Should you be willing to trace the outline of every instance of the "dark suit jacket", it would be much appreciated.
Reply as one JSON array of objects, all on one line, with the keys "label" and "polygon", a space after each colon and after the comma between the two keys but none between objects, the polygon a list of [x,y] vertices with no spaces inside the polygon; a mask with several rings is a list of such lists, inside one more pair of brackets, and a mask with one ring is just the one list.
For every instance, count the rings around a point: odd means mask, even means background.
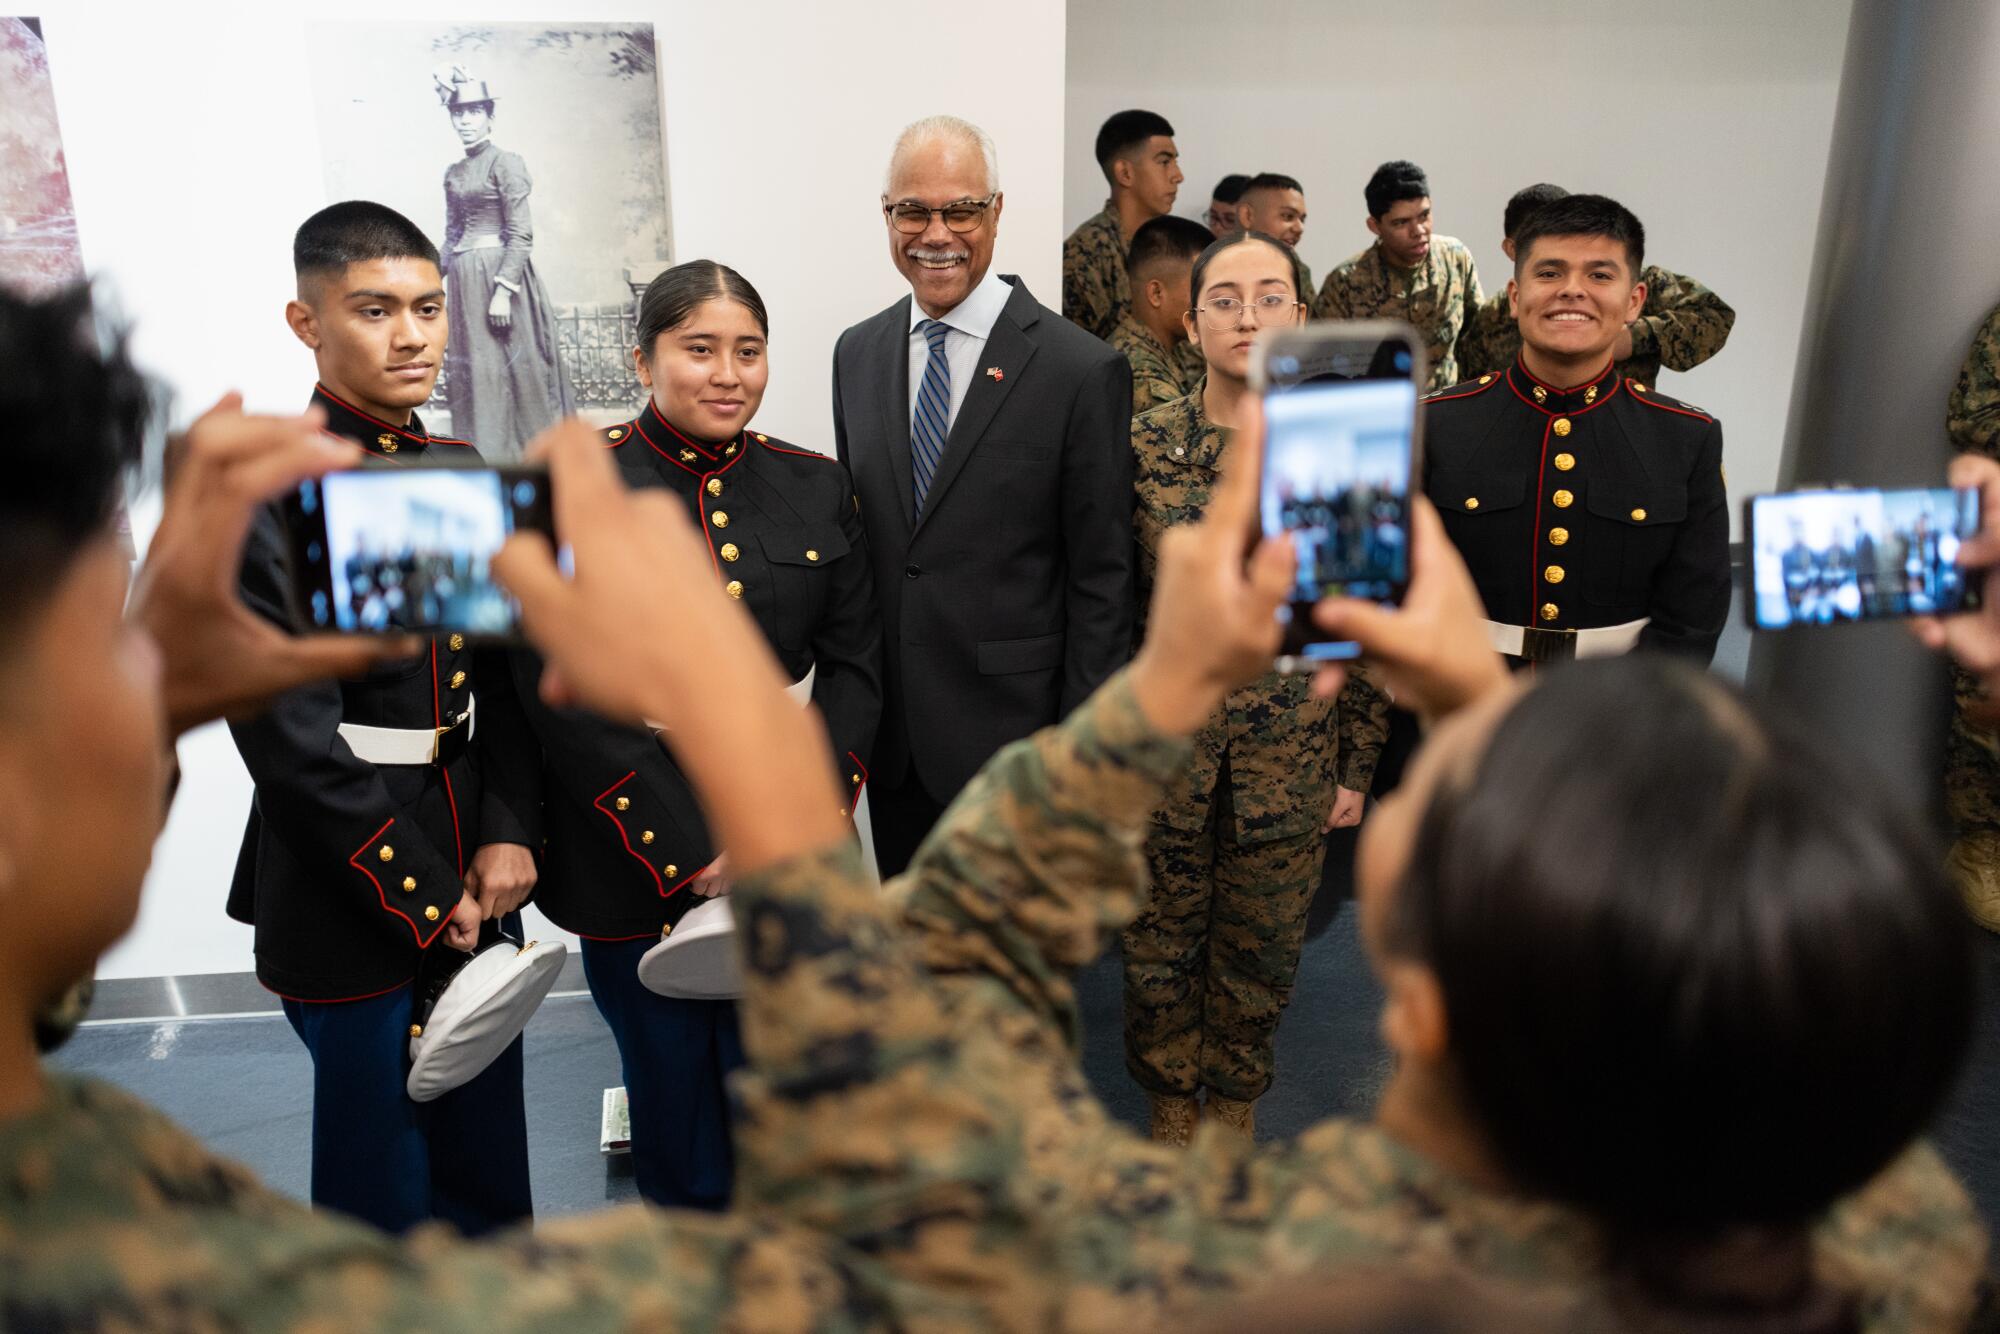
[{"label": "dark suit jacket", "polygon": [[1060,719],[1129,657],[1133,619],[1133,460],[1129,443],[1130,370],[1120,353],[1041,306],[1017,278],[1006,278],[1014,289],[992,331],[950,434],[922,515],[913,517],[909,383],[909,296],[843,333],[834,353],[833,395],[837,453],[852,473],[866,529],[883,620],[886,689],[874,771],[877,781],[900,784],[912,767],[933,799],[947,802],[997,748]]}]

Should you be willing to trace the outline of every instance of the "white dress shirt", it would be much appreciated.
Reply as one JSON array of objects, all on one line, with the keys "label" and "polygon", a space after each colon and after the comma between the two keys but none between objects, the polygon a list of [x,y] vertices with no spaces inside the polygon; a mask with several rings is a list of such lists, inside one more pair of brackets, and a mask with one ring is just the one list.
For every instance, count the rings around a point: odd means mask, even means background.
[{"label": "white dress shirt", "polygon": [[[940,318],[949,330],[945,336],[945,353],[950,373],[950,388],[947,435],[954,424],[974,377],[986,369],[979,363],[991,332],[1013,290],[990,266],[986,274],[960,304]],[[908,341],[909,373],[908,410],[912,421],[930,355],[927,339],[918,327],[929,318],[913,298],[911,305]]]}]

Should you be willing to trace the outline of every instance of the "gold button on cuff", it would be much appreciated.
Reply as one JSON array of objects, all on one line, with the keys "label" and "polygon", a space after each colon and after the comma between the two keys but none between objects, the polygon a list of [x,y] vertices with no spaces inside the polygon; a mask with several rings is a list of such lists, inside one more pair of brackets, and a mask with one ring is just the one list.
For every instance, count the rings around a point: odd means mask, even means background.
[{"label": "gold button on cuff", "polygon": [[1463,506],[1466,511],[1475,511],[1479,508],[1480,502],[1477,497],[1468,497],[1464,502]]},{"label": "gold button on cuff", "polygon": [[1545,582],[1552,584],[1560,584],[1566,576],[1564,568],[1558,565],[1550,565],[1544,570],[1543,575]]},{"label": "gold button on cuff", "polygon": [[674,864],[668,864],[663,867],[663,873],[667,878],[672,878],[678,876],[678,867]]},{"label": "gold button on cuff", "polygon": [[1647,511],[1642,508],[1636,508],[1630,512],[1630,517],[1634,523],[1645,522],[1647,515]]},{"label": "gold button on cuff", "polygon": [[414,892],[417,887],[417,880],[413,877],[406,877],[403,881],[401,887],[404,893]]},{"label": "gold button on cuff", "polygon": [[720,557],[726,562],[734,562],[739,559],[740,551],[734,543],[725,543],[720,549]]},{"label": "gold button on cuff", "polygon": [[466,673],[463,671],[457,671],[450,679],[449,686],[453,689],[461,688],[464,684],[466,679]]},{"label": "gold button on cuff", "polygon": [[729,523],[729,517],[726,512],[718,510],[711,515],[711,523],[718,529],[726,528]]},{"label": "gold button on cuff", "polygon": [[1545,402],[1547,396],[1546,391],[1542,386],[1535,386],[1532,391],[1532,394],[1537,403]]},{"label": "gold button on cuff", "polygon": [[1559,546],[1566,544],[1570,536],[1567,529],[1560,527],[1550,529],[1549,540],[1552,545]]},{"label": "gold button on cuff", "polygon": [[1558,490],[1552,495],[1553,504],[1558,508],[1569,508],[1574,502],[1573,493],[1567,490]]},{"label": "gold button on cuff", "polygon": [[642,843],[649,845],[655,841],[655,833],[651,830],[643,830],[641,836]]},{"label": "gold button on cuff", "polygon": [[723,491],[723,482],[718,478],[711,478],[706,484],[706,491],[711,496],[720,496]]},{"label": "gold button on cuff", "polygon": [[1568,418],[1557,418],[1552,424],[1552,430],[1558,437],[1566,437],[1571,433],[1572,425]]},{"label": "gold button on cuff", "polygon": [[413,1038],[420,1037],[423,1032],[422,1026],[418,1024],[412,1024],[409,1029],[409,1036]]},{"label": "gold button on cuff", "polygon": [[744,585],[739,581],[732,580],[725,587],[725,591],[731,598],[740,600],[744,595]]},{"label": "gold button on cuff", "polygon": [[427,920],[434,922],[438,920],[440,916],[440,911],[436,905],[430,905],[425,908],[424,915]]},{"label": "gold button on cuff", "polygon": [[814,549],[808,549],[805,554],[808,562],[816,562],[819,558],[819,552]]},{"label": "gold button on cuff", "polygon": [[1574,469],[1576,462],[1575,457],[1568,453],[1558,453],[1553,460],[1554,466],[1560,471],[1568,471]]},{"label": "gold button on cuff", "polygon": [[463,635],[454,633],[450,637],[448,641],[448,647],[453,651],[458,651],[463,649],[465,641]]},{"label": "gold button on cuff", "polygon": [[384,844],[378,851],[378,857],[381,862],[387,863],[393,860],[395,854],[392,846]]},{"label": "gold button on cuff", "polygon": [[1540,608],[1540,616],[1543,621],[1553,621],[1557,619],[1560,613],[1558,605],[1552,603],[1544,603]]},{"label": "gold button on cuff", "polygon": [[621,796],[615,799],[615,803],[616,809],[622,812],[630,808],[631,803],[629,798]]}]

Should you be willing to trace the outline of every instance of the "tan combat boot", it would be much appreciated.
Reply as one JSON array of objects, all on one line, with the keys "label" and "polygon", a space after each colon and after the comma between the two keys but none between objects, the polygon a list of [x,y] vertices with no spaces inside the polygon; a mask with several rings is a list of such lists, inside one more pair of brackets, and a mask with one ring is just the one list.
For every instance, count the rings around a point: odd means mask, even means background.
[{"label": "tan combat boot", "polygon": [[1946,870],[1962,897],[1970,916],[1985,929],[2000,933],[2000,836],[1984,830],[1960,836],[1952,845],[1946,859]]},{"label": "tan combat boot", "polygon": [[1149,1098],[1151,1112],[1150,1131],[1152,1139],[1157,1142],[1183,1147],[1190,1143],[1198,1117],[1198,1106],[1193,1096],[1151,1094]]},{"label": "tan combat boot", "polygon": [[1210,1090],[1206,1102],[1206,1110],[1210,1119],[1230,1133],[1246,1140],[1254,1140],[1254,1118],[1255,1100],[1239,1100],[1218,1094]]}]

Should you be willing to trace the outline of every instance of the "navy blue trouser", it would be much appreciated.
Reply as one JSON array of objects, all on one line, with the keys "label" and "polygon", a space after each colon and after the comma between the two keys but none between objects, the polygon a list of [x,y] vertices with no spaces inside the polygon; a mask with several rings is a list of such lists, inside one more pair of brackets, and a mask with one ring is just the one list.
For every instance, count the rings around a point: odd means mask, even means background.
[{"label": "navy blue trouser", "polygon": [[523,1092],[523,1043],[518,1038],[477,1078],[423,1105],[407,1097],[408,1047],[416,987],[406,986],[375,998],[333,1003],[284,1001],[284,1013],[312,1056],[314,1067],[311,1191],[312,1202],[397,1232],[434,1218],[448,1221],[471,1236],[533,1217]]},{"label": "navy blue trouser", "polygon": [[587,983],[620,1051],[631,1125],[631,1155],[639,1194],[654,1204],[720,1211],[728,1204],[733,1166],[725,1076],[745,1064],[734,1001],[671,999],[648,990],[637,978],[638,962],[657,940],[648,938],[627,942],[581,941],[581,951]]}]

